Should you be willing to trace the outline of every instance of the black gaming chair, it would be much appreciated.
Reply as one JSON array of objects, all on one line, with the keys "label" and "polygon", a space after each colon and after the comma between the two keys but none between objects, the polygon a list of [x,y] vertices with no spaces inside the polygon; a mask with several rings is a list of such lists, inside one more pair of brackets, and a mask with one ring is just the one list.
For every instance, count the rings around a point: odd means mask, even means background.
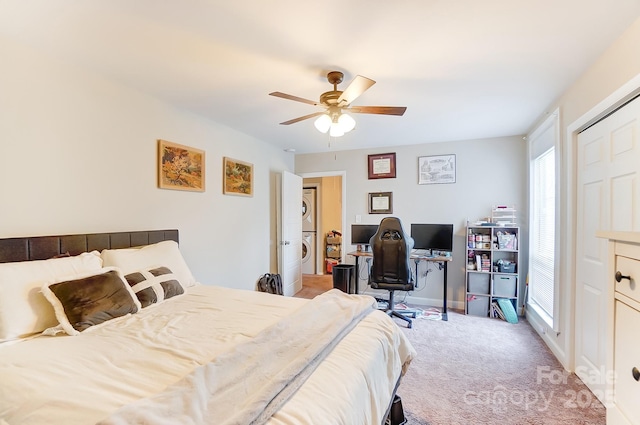
[{"label": "black gaming chair", "polygon": [[387,217],[382,220],[375,235],[370,240],[370,246],[372,247],[373,259],[369,276],[369,283],[372,288],[389,290],[389,300],[387,312],[390,316],[406,320],[410,329],[412,325],[411,319],[394,310],[394,291],[410,291],[414,289],[414,284],[410,264],[410,256],[414,243],[413,239],[404,232],[400,220],[395,217]]}]

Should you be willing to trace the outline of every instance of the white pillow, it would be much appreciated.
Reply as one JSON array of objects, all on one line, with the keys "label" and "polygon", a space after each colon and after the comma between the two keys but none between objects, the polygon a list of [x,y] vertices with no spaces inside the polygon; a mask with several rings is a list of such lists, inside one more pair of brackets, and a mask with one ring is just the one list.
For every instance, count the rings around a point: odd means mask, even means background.
[{"label": "white pillow", "polygon": [[96,251],[75,256],[51,259],[0,264],[0,342],[16,339],[40,332],[58,323],[53,308],[40,291],[43,283],[78,274],[100,269],[102,265],[100,254]]},{"label": "white pillow", "polygon": [[185,287],[190,287],[195,285],[196,281],[192,274],[183,257],[176,242],[172,240],[167,240],[152,245],[144,246],[140,248],[131,248],[107,250],[102,251],[101,256],[105,267],[112,266],[119,267],[125,275],[142,269],[146,269],[162,265],[168,267],[178,278],[181,284]]},{"label": "white pillow", "polygon": [[[115,318],[138,312],[143,307],[118,268],[114,267],[107,267],[98,270],[47,283],[42,286],[42,292],[53,307],[61,328],[69,335],[77,335],[84,330],[90,327],[101,324]],[[44,334],[55,334],[56,328],[45,330]]]}]

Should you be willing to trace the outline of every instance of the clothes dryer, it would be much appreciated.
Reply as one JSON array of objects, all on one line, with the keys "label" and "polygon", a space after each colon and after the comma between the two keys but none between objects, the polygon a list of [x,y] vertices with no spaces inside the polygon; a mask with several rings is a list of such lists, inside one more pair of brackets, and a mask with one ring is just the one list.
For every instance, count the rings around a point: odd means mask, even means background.
[{"label": "clothes dryer", "polygon": [[312,188],[303,188],[302,207],[302,231],[316,231],[316,214],[317,216],[316,207],[316,189]]}]

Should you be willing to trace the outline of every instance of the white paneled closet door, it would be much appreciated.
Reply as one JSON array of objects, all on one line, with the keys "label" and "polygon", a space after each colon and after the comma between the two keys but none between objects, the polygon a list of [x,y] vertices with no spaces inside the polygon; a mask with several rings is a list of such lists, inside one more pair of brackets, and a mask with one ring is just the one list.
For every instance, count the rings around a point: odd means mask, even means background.
[{"label": "white paneled closet door", "polygon": [[640,148],[639,143],[640,127],[640,99],[637,98],[606,118],[579,134],[577,146],[576,177],[577,214],[576,221],[576,273],[575,357],[576,373],[602,402],[610,377],[606,369],[606,360],[607,332],[607,308],[611,308],[607,301],[606,290],[610,280],[607,275],[607,240],[596,238],[595,232],[599,230],[624,231],[640,231]]}]

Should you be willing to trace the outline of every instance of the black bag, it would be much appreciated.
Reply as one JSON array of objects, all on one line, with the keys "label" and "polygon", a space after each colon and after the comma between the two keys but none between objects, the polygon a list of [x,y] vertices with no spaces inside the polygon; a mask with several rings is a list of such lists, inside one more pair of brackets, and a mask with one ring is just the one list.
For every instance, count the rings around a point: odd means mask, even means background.
[{"label": "black bag", "polygon": [[390,411],[387,418],[386,417],[385,425],[403,425],[407,424],[407,419],[405,418],[401,400],[400,396],[396,394],[394,397]]},{"label": "black bag", "polygon": [[276,274],[266,273],[259,278],[258,283],[258,290],[262,292],[266,292],[272,294],[283,295],[282,282],[280,274]]}]

